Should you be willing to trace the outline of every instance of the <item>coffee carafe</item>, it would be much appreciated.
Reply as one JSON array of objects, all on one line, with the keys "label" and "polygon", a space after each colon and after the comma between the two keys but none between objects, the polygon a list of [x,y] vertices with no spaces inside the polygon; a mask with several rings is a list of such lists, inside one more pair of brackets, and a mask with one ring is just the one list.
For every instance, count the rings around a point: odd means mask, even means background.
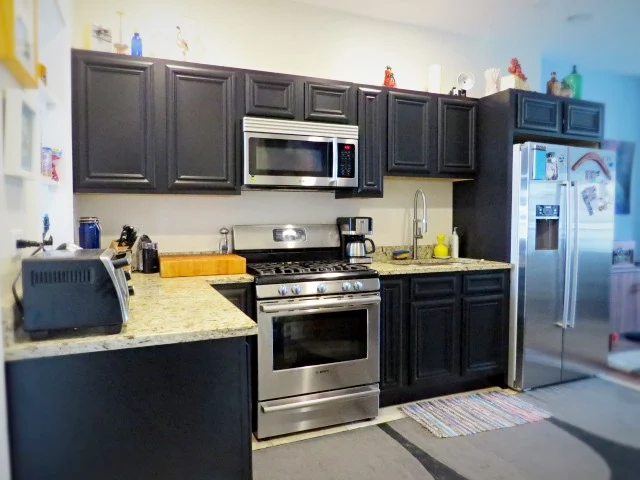
[{"label": "coffee carafe", "polygon": [[[372,217],[338,217],[337,223],[340,233],[342,254],[344,259],[352,263],[370,263],[374,260],[370,254],[375,253],[375,244],[372,239],[365,237],[372,234]],[[371,248],[366,248],[368,243]]]}]

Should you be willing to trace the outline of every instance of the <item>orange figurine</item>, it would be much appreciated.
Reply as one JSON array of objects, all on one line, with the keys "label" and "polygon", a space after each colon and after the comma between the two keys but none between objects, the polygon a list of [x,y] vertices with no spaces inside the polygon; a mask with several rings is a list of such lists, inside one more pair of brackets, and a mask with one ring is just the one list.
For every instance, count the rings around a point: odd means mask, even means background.
[{"label": "orange figurine", "polygon": [[392,87],[396,87],[396,81],[394,75],[390,66],[387,66],[385,70],[384,85],[385,86]]}]

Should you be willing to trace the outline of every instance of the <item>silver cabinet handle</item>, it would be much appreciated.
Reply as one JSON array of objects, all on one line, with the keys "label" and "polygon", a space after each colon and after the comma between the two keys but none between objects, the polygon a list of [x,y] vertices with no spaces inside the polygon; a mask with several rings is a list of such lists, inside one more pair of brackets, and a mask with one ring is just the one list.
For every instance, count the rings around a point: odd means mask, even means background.
[{"label": "silver cabinet handle", "polygon": [[321,405],[329,403],[376,396],[380,393],[377,388],[363,392],[359,392],[335,396],[312,400],[303,401],[295,403],[290,403],[282,405],[272,406],[261,406],[262,411],[265,413],[293,410],[306,407]]},{"label": "silver cabinet handle", "polygon": [[286,311],[292,311],[309,309],[325,307],[344,306],[358,305],[358,306],[379,304],[381,300],[380,296],[376,295],[372,295],[364,298],[340,299],[332,299],[320,300],[304,301],[279,305],[261,305],[260,308],[264,313],[272,313]]}]

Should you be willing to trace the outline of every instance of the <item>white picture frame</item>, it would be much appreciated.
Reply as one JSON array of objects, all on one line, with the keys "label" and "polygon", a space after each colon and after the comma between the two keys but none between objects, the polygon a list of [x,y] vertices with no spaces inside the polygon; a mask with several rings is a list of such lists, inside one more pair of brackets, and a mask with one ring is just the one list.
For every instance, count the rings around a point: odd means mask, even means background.
[{"label": "white picture frame", "polygon": [[40,140],[39,129],[40,129],[38,108],[39,104],[37,91],[24,91],[20,89],[5,89],[3,93],[4,123],[4,175],[29,179],[34,179],[40,168]]}]

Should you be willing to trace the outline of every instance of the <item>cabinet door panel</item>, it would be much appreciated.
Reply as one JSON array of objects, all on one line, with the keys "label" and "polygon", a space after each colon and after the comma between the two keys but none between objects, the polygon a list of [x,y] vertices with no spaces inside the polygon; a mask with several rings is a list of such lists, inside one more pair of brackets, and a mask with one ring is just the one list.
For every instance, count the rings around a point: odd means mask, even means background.
[{"label": "cabinet door panel", "polygon": [[518,96],[518,103],[517,128],[547,132],[560,133],[561,121],[561,116],[560,99],[552,98],[542,98],[520,93]]},{"label": "cabinet door panel", "polygon": [[354,87],[348,85],[330,84],[306,82],[304,86],[304,97],[305,101],[304,114],[304,120],[310,120],[339,123],[355,123]]},{"label": "cabinet door panel", "polygon": [[380,342],[380,355],[381,359],[380,378],[380,389],[386,389],[400,386],[404,384],[406,359],[403,339],[404,331],[404,323],[403,280],[386,280],[381,281],[381,289]]},{"label": "cabinet door panel", "polygon": [[412,302],[410,329],[410,375],[409,380],[410,384],[444,382],[459,375],[459,314],[459,297],[446,299]]},{"label": "cabinet door panel", "polygon": [[389,173],[406,174],[427,174],[431,170],[430,160],[433,141],[430,137],[430,107],[431,99],[427,96],[393,92],[389,92],[388,97],[388,162],[387,169]]},{"label": "cabinet door panel", "polygon": [[281,75],[268,75],[246,74],[246,115],[253,115],[284,118],[289,119],[295,119],[298,115],[296,88],[296,84],[295,79]]},{"label": "cabinet door panel", "polygon": [[463,298],[462,325],[462,375],[476,374],[489,375],[503,372],[505,368],[506,328],[507,303],[504,294],[467,297]]},{"label": "cabinet door panel", "polygon": [[225,284],[221,285],[216,285],[212,287],[221,294],[234,305],[248,316],[255,319],[255,298],[253,292],[253,284]]},{"label": "cabinet door panel", "polygon": [[153,104],[153,83],[154,67],[153,62],[81,52],[73,52],[73,69],[74,190],[79,192],[102,191],[152,191],[156,188],[155,165],[155,140],[153,124],[154,113]]},{"label": "cabinet door panel", "polygon": [[445,98],[438,98],[438,107],[439,124],[438,129],[438,171],[442,173],[473,173],[475,169],[476,149],[476,121],[478,106],[477,102],[472,100]]},{"label": "cabinet door panel", "polygon": [[234,73],[215,69],[166,65],[167,101],[167,151],[168,189],[172,191],[195,190],[233,190],[237,189],[236,178],[236,152],[234,146],[235,92]]},{"label": "cabinet door panel", "polygon": [[603,136],[604,118],[604,105],[600,104],[589,104],[582,102],[574,102],[567,100],[564,105],[564,133],[572,135],[576,135],[588,137],[599,138]]}]

